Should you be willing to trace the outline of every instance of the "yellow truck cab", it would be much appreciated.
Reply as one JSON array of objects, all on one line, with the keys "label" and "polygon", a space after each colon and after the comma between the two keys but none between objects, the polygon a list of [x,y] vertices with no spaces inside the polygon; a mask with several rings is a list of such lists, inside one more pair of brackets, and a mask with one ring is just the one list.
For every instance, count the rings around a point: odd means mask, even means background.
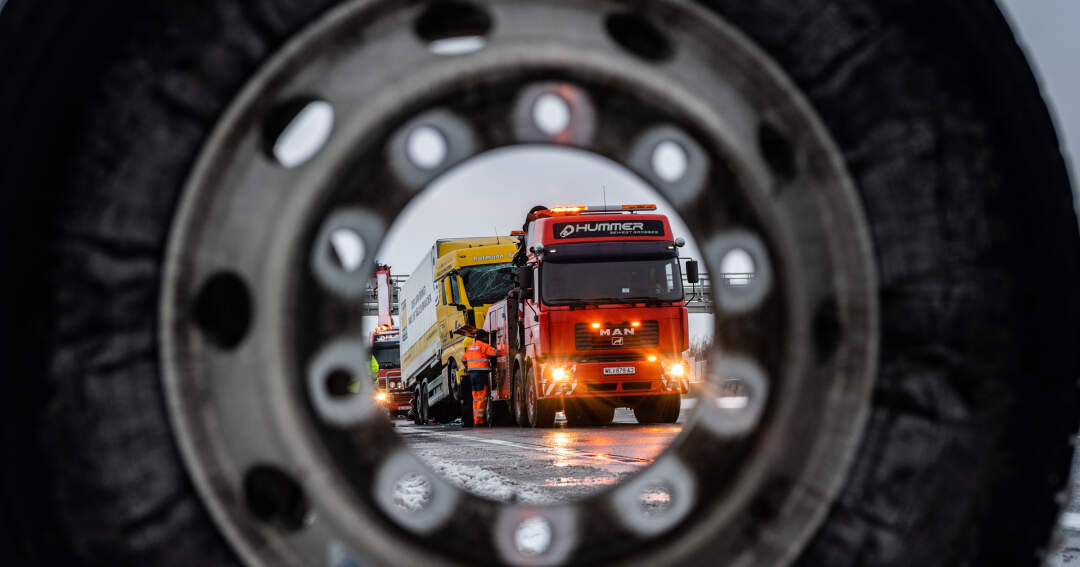
[{"label": "yellow truck cab", "polygon": [[460,383],[465,370],[461,358],[467,345],[463,336],[454,334],[455,329],[464,324],[482,326],[489,306],[501,298],[513,287],[513,270],[511,262],[517,250],[516,238],[508,237],[477,237],[438,240],[413,271],[402,288],[401,315],[401,343],[404,386],[414,391],[414,422],[425,423],[431,419],[445,424],[462,415],[462,404],[471,404],[471,392],[463,392]]}]

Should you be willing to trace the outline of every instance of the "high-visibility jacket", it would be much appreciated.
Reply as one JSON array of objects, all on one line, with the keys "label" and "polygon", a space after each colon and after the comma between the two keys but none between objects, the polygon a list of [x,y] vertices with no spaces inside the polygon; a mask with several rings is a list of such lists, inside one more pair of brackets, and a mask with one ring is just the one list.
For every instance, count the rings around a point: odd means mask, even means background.
[{"label": "high-visibility jacket", "polygon": [[496,355],[495,349],[482,341],[476,340],[466,349],[463,359],[466,365],[466,370],[490,370],[490,365],[488,357]]}]

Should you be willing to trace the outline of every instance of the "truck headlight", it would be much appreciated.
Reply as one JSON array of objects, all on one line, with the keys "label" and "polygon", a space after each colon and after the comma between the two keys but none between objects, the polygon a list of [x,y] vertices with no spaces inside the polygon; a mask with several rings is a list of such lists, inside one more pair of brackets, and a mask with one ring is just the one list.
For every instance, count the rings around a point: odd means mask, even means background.
[{"label": "truck headlight", "polygon": [[378,401],[384,401],[387,397],[387,396],[386,392],[379,392],[375,395],[375,399]]},{"label": "truck headlight", "polygon": [[686,373],[686,368],[680,360],[675,362],[669,362],[664,364],[664,370],[666,374],[672,377],[679,378],[683,377]]},{"label": "truck headlight", "polygon": [[557,367],[552,370],[551,376],[553,380],[557,382],[563,380],[568,377],[568,373],[566,369],[562,367]]}]

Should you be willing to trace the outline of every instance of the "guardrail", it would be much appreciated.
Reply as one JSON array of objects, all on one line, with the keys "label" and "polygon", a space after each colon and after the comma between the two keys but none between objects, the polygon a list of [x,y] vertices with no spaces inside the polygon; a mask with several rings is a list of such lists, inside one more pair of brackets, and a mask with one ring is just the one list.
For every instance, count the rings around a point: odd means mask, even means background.
[{"label": "guardrail", "polygon": [[[691,313],[713,313],[713,280],[709,273],[700,273],[698,283],[687,283],[684,273],[683,284],[687,310]],[[719,274],[718,279],[722,281],[722,285],[737,286],[748,285],[754,277],[754,272],[732,272]],[[377,298],[374,283],[368,287],[367,294],[360,305],[361,314],[365,316],[376,316],[378,312]],[[401,287],[407,279],[409,275],[391,275],[392,301],[392,315],[399,315],[400,311],[398,297]]]}]

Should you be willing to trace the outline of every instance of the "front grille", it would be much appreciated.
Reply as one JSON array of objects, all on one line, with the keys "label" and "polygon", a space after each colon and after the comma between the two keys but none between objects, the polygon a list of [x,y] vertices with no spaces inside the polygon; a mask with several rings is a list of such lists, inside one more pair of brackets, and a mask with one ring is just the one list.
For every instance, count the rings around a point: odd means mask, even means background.
[{"label": "front grille", "polygon": [[642,321],[640,327],[632,327],[629,321],[615,324],[605,323],[598,329],[593,329],[588,323],[575,323],[575,342],[577,350],[601,350],[657,347],[659,334],[657,321]]},{"label": "front grille", "polygon": [[651,386],[651,382],[627,382],[622,384],[622,388],[624,391],[629,390],[648,390]]},{"label": "front grille", "polygon": [[599,363],[622,362],[633,362],[645,360],[645,355],[641,353],[599,353],[597,354],[590,354],[578,357],[578,361],[584,363]]},{"label": "front grille", "polygon": [[586,383],[585,385],[589,391],[615,391],[618,385],[617,383]]}]

